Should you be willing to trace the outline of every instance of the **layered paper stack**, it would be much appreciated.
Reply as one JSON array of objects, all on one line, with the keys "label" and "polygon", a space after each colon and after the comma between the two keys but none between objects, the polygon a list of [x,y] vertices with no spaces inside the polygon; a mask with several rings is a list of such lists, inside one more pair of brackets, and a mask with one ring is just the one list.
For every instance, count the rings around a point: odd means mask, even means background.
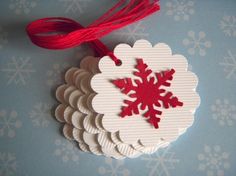
[{"label": "layered paper stack", "polygon": [[114,62],[110,57],[96,58],[92,56],[85,57],[81,62],[79,68],[74,67],[69,69],[65,75],[65,84],[59,86],[56,92],[56,97],[61,104],[56,108],[55,113],[56,119],[60,122],[64,124],[63,133],[67,139],[72,140],[77,142],[80,149],[83,151],[118,159],[122,159],[127,157],[134,158],[144,154],[150,154],[155,152],[158,148],[166,146],[171,142],[177,139],[193,123],[194,113],[201,100],[195,90],[197,83],[197,76],[188,70],[188,64],[186,58],[181,55],[173,55],[169,46],[162,43],[152,46],[147,40],[138,40],[133,47],[126,44],[121,44],[116,47],[114,51],[115,56],[122,61],[122,66],[116,66]]}]

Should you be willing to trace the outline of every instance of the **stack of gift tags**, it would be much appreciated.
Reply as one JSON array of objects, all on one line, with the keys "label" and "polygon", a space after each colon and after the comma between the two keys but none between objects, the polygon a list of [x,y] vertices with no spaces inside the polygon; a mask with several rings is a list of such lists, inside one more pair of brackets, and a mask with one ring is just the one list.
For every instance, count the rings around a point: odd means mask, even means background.
[{"label": "stack of gift tags", "polygon": [[[67,139],[77,142],[81,150],[85,152],[90,152],[97,155],[103,155],[118,159],[122,159],[127,157],[134,158],[144,154],[150,154],[154,152],[159,148],[167,145],[174,140],[185,131],[193,122],[194,112],[200,101],[198,94],[194,91],[197,85],[197,79],[196,75],[187,70],[188,65],[186,59],[180,55],[172,55],[171,50],[167,45],[162,43],[152,46],[147,40],[138,40],[132,48],[126,44],[120,44],[115,48],[114,53],[122,62],[122,66],[116,66],[110,57],[106,56],[100,59],[92,56],[85,57],[80,64],[80,68],[74,67],[69,69],[65,75],[65,83],[57,88],[56,97],[61,104],[56,108],[55,113],[56,119],[60,122],[64,124],[63,133]],[[128,95],[128,93],[114,85],[113,80],[122,80],[122,78],[130,78],[134,86],[137,82],[137,75],[133,74],[138,67],[137,62],[137,58],[141,58],[145,68],[151,70],[147,76],[148,83],[152,85],[154,78],[156,83],[159,79],[155,77],[155,74],[167,69],[174,69],[175,73],[168,82],[169,86],[165,87],[165,85],[161,86],[166,92],[170,92],[182,102],[184,106],[178,107],[170,107],[168,108],[161,106],[161,102],[141,108],[141,103],[136,106],[139,110],[131,109],[130,115],[123,117],[120,116],[122,108],[127,107],[125,103],[127,99],[131,102],[138,99],[136,93],[136,98]],[[155,108],[159,112],[160,121],[156,128],[151,124],[143,114],[151,109],[149,108]],[[141,84],[144,80],[139,81]]]}]

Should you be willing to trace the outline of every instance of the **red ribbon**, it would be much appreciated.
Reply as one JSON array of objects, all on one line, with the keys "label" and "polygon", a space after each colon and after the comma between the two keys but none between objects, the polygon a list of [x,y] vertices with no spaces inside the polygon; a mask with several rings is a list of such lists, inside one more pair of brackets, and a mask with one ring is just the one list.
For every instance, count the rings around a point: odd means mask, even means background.
[{"label": "red ribbon", "polygon": [[87,27],[84,27],[79,23],[73,20],[67,18],[59,17],[44,18],[31,22],[26,28],[27,33],[33,43],[41,47],[49,49],[62,49],[71,48],[79,45],[85,42],[89,42],[91,46],[100,56],[109,55],[118,66],[121,63],[107,47],[100,41],[98,39],[108,34],[113,31],[128,25],[144,18],[159,10],[160,8],[157,0],[127,0],[120,0],[118,3],[102,16]]}]

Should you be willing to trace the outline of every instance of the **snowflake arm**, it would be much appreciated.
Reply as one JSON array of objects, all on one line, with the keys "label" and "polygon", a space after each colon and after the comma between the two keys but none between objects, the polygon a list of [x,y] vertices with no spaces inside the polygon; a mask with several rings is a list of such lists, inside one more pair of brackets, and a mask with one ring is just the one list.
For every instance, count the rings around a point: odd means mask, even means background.
[{"label": "snowflake arm", "polygon": [[[134,67],[139,71],[135,71],[134,74],[135,76],[140,77],[143,82],[144,83],[145,81],[145,83],[149,80],[147,80],[149,75],[152,73],[152,70],[146,68],[148,67],[147,64],[143,63],[143,59],[137,59],[137,65]],[[140,82],[139,80],[135,80],[135,81],[137,85],[141,83]]]},{"label": "snowflake arm", "polygon": [[[156,84],[157,87],[160,88],[161,86],[170,87],[171,85],[170,81],[173,79],[173,75],[175,72],[175,70],[173,69],[159,73],[155,73],[156,76],[158,80]],[[166,108],[173,107],[182,106],[183,104],[183,103],[179,101],[177,97],[173,96],[172,92],[167,92],[164,96],[160,96],[159,99],[161,101],[162,101],[164,107]],[[161,106],[159,102],[156,102],[155,106]],[[166,92],[165,91],[164,89],[160,89],[162,92]]]},{"label": "snowflake arm", "polygon": [[183,106],[183,103],[179,101],[177,97],[175,96],[171,96],[174,95],[170,92],[168,92],[164,95],[166,96],[160,97],[160,99],[162,102],[164,107],[167,109],[171,106],[172,107]]},{"label": "snowflake arm", "polygon": [[134,114],[132,113],[136,114],[139,114],[138,104],[141,103],[137,101],[139,100],[137,100],[134,102],[128,100],[124,100],[124,103],[128,105],[127,106],[123,106],[122,109],[121,113],[120,114],[121,117],[130,116]]},{"label": "snowflake arm", "polygon": [[147,112],[144,114],[144,117],[148,118],[149,116],[148,122],[154,126],[155,128],[159,128],[158,124],[160,121],[160,117],[156,116],[159,115],[163,114],[162,113],[161,111],[154,109],[153,105],[149,105],[148,108]]},{"label": "snowflake arm", "polygon": [[131,79],[129,78],[126,78],[124,79],[113,80],[112,82],[113,84],[120,89],[121,89],[122,93],[127,94],[132,90],[136,89],[135,88],[135,86],[133,84]]}]

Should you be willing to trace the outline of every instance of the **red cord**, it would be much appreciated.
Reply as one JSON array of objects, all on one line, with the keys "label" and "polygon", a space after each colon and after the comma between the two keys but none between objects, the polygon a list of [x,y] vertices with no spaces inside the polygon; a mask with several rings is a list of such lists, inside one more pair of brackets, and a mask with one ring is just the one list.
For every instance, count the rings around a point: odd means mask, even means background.
[{"label": "red cord", "polygon": [[128,4],[126,0],[119,0],[119,2],[101,17],[87,27],[85,28],[79,23],[73,20],[66,18],[60,17],[56,17],[44,18],[31,22],[26,28],[27,33],[33,43],[41,47],[49,49],[64,49],[74,47],[79,45],[85,42],[90,42],[91,46],[100,56],[109,55],[113,61],[117,64],[121,63],[119,59],[115,57],[113,53],[100,41],[98,39],[108,34],[113,31],[128,25],[144,18],[159,10],[160,8],[157,0],[128,0]]}]

